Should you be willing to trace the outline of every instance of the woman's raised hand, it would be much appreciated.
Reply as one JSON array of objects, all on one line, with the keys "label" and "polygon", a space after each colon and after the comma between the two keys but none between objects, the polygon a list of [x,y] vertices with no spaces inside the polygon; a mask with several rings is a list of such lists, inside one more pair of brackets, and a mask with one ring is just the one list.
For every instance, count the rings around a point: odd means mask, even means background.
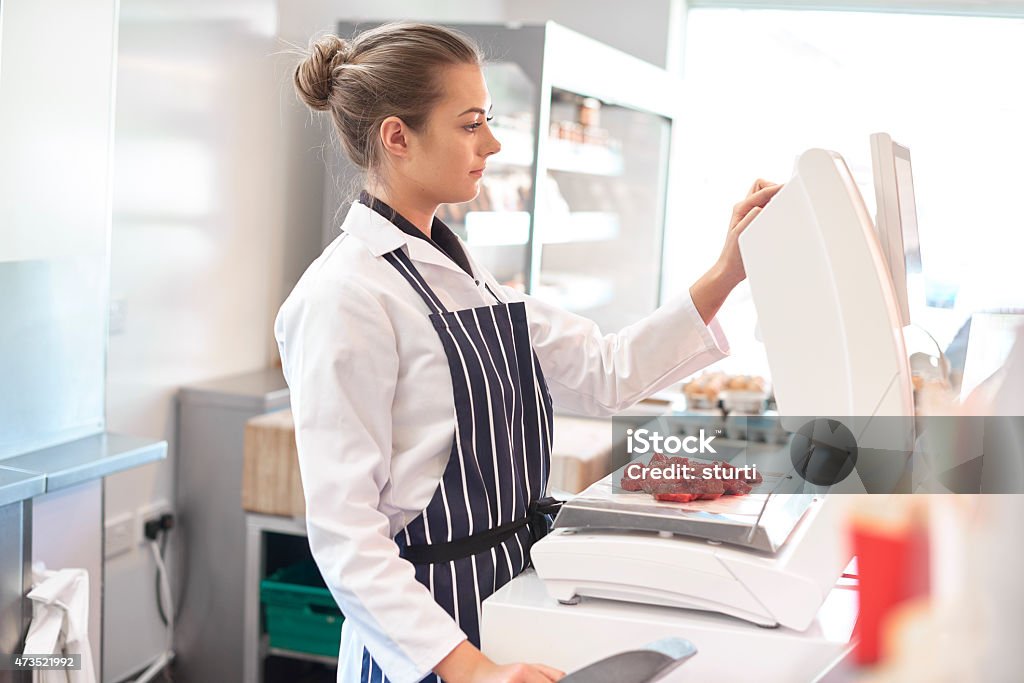
[{"label": "woman's raised hand", "polygon": [[738,242],[739,236],[767,204],[783,186],[759,178],[754,183],[743,200],[734,205],[726,241],[719,259],[718,265],[721,276],[734,285],[745,279],[746,275],[739,249]]},{"label": "woman's raised hand", "polygon": [[700,277],[689,290],[692,301],[705,324],[708,324],[717,313],[728,295],[746,276],[738,242],[739,236],[772,198],[784,186],[759,179],[752,186],[746,197],[734,206],[726,241],[719,258],[709,271]]}]

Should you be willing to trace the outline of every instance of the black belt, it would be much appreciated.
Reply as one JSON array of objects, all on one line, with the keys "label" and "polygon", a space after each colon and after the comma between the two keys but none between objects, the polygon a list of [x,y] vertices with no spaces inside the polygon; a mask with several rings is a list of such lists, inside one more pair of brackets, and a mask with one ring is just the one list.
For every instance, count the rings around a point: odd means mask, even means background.
[{"label": "black belt", "polygon": [[400,549],[400,556],[412,563],[418,565],[450,562],[472,556],[488,550],[510,538],[525,526],[529,526],[533,543],[541,539],[548,531],[546,515],[557,513],[563,502],[546,496],[531,503],[527,512],[527,517],[459,539],[448,542],[410,545]]}]

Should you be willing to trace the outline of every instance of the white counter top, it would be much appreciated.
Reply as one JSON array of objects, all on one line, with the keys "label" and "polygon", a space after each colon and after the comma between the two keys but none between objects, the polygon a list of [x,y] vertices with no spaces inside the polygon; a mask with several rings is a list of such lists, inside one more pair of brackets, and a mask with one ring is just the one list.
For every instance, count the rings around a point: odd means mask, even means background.
[{"label": "white counter top", "polygon": [[483,603],[482,611],[482,651],[499,663],[520,661],[545,663],[568,672],[615,653],[638,648],[666,636],[691,640],[699,652],[667,681],[719,682],[758,680],[762,682],[798,683],[811,681],[847,650],[857,613],[857,592],[848,588],[834,588],[810,628],[803,632],[783,628],[767,629],[724,615],[652,605],[637,604],[583,597],[578,605],[563,605],[548,596],[537,574],[530,568]]}]

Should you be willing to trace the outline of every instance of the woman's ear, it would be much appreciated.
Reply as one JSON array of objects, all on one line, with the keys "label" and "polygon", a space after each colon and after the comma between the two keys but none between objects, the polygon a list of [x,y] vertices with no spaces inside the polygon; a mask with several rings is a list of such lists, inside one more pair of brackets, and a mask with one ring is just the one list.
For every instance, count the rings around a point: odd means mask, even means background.
[{"label": "woman's ear", "polygon": [[399,118],[395,116],[390,116],[381,123],[380,130],[380,135],[381,143],[385,152],[389,155],[401,159],[408,157],[409,149],[408,128],[404,122]]}]

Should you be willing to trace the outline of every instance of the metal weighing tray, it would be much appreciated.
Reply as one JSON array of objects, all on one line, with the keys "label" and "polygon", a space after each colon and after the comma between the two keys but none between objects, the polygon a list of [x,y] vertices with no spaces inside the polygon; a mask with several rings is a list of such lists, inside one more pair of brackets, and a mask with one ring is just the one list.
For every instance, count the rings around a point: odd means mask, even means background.
[{"label": "metal weighing tray", "polygon": [[649,494],[638,492],[625,492],[612,485],[622,477],[621,468],[563,504],[554,523],[554,528],[599,530],[664,532],[721,542],[772,553],[782,546],[816,497],[812,494],[790,492],[804,483],[792,481],[792,475],[782,475],[763,472],[764,481],[746,496],[723,496],[716,500],[675,503],[657,501]]}]

